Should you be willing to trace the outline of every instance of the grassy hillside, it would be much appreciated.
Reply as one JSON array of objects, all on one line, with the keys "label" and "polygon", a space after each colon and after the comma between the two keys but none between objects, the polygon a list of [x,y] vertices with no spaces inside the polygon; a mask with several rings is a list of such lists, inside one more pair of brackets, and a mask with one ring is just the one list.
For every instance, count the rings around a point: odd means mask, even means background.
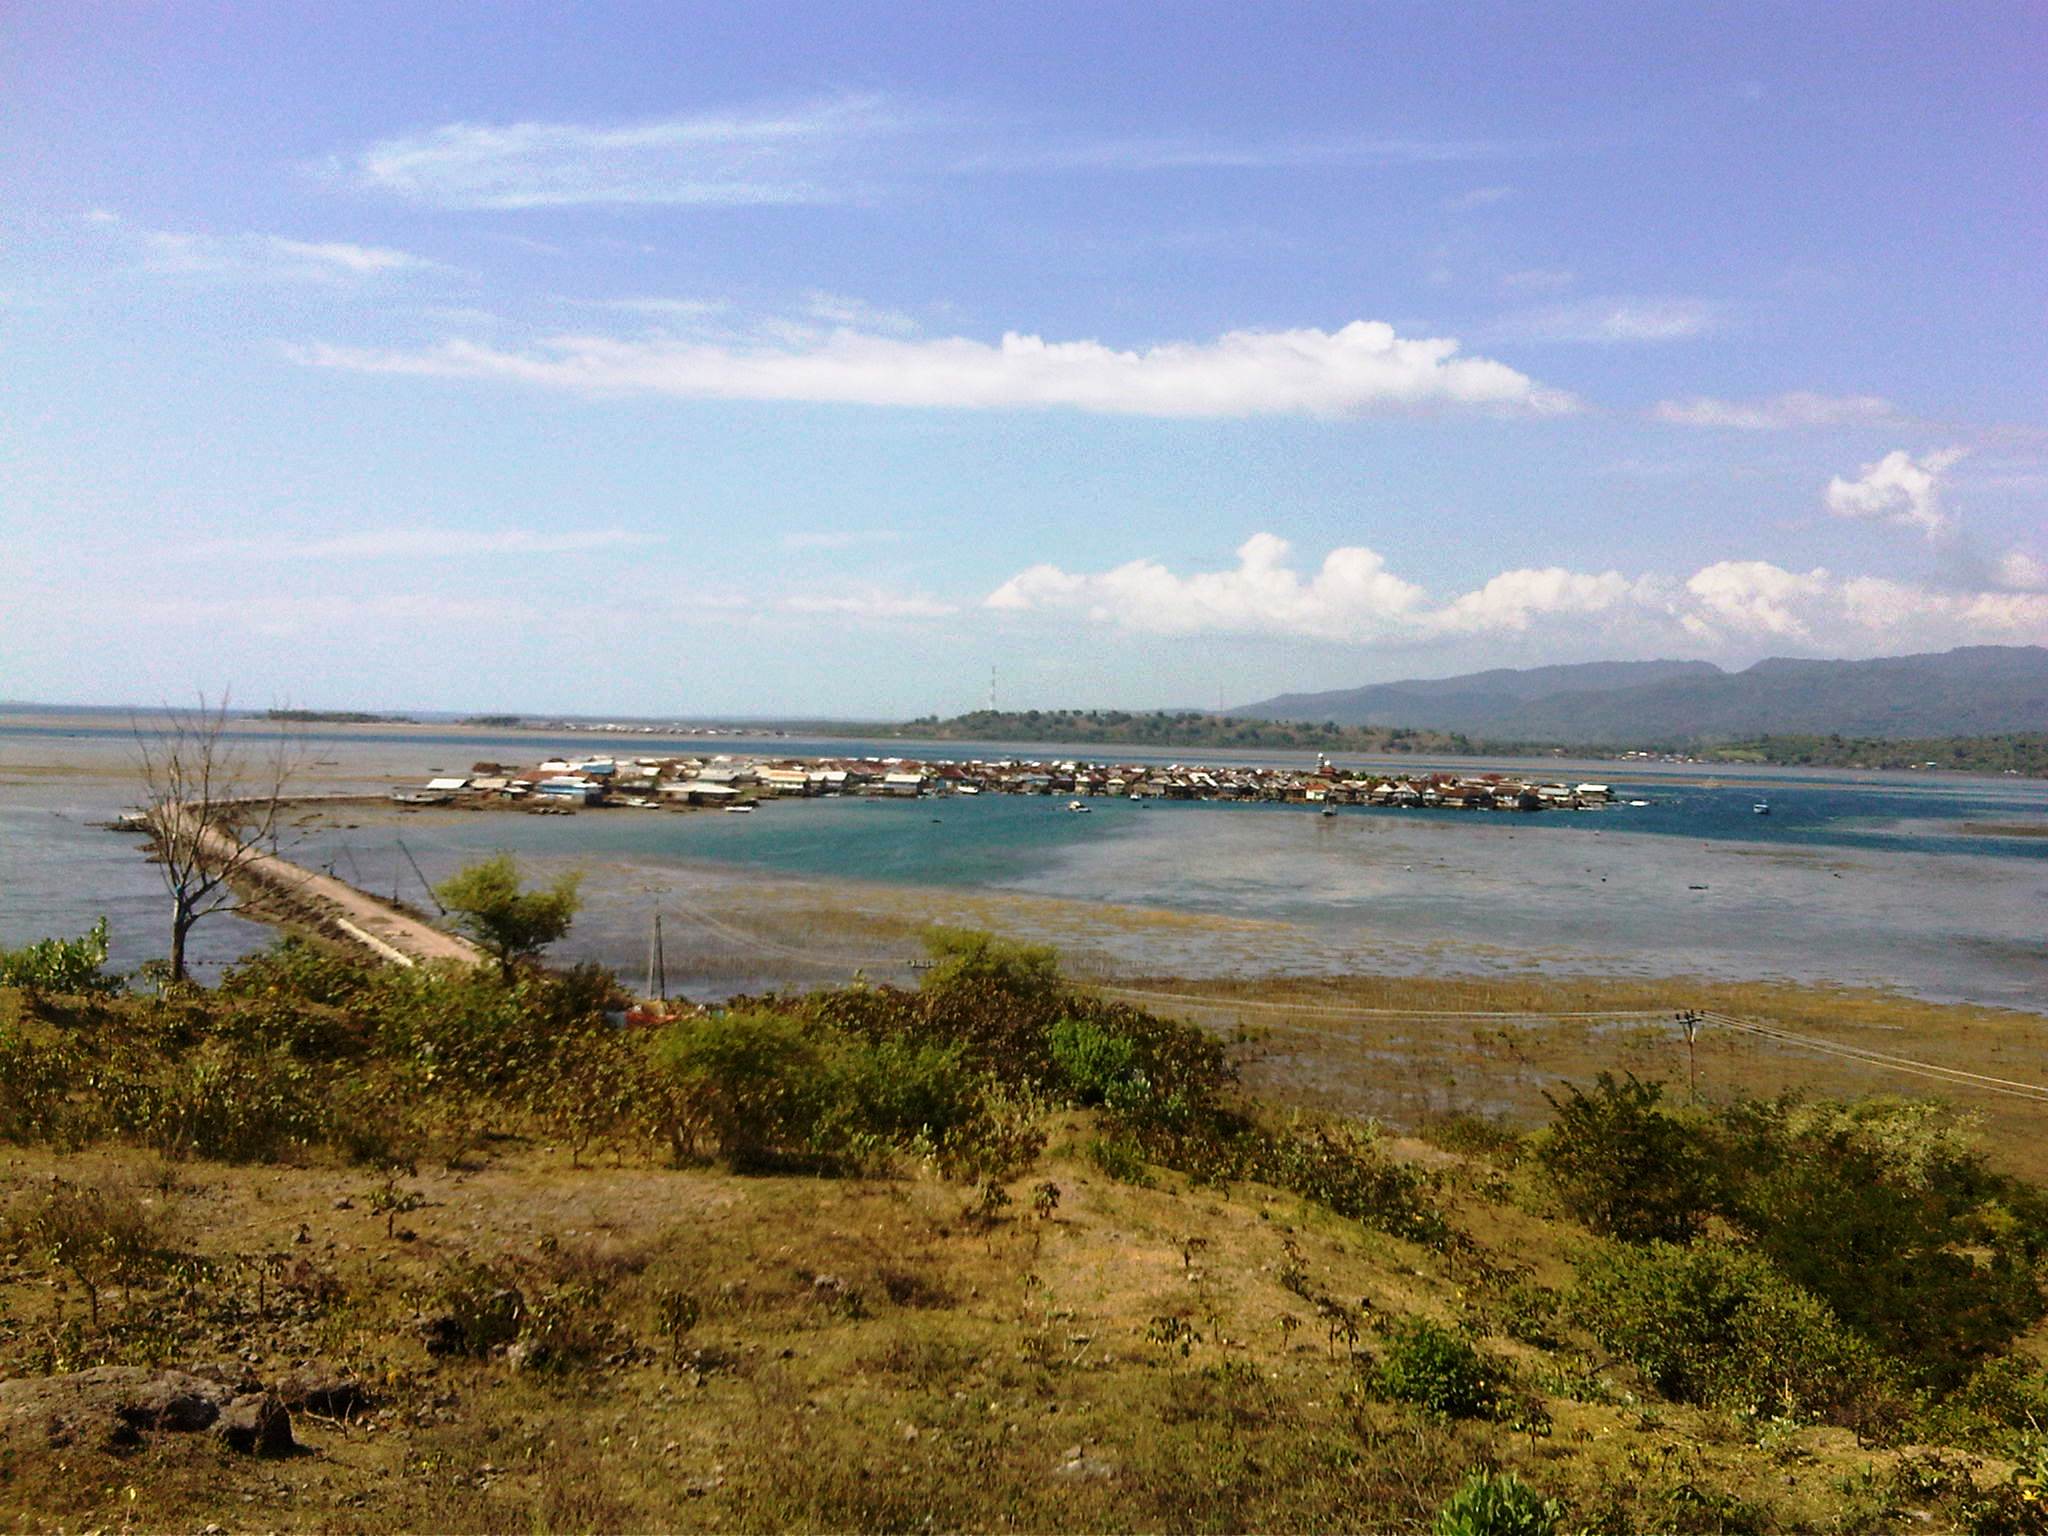
[{"label": "grassy hillside", "polygon": [[[1553,1086],[1554,1122],[1538,1133],[1453,1117],[1419,1140],[1250,1098],[1228,1040],[1070,988],[1047,953],[951,934],[921,990],[841,989],[619,1029],[604,976],[372,974],[293,944],[246,963],[212,992],[119,996],[51,953],[0,996],[0,1246],[0,1519],[11,1528],[579,1529],[1024,1528],[1718,1531],[2040,1530],[2048,1385],[2040,1361],[2047,1214],[2038,1190],[1990,1165],[1955,1118],[1933,1105],[1736,1100],[1691,1111],[1627,1077]],[[107,1365],[165,1369],[291,1405],[299,1455],[252,1457],[216,1437],[93,1410]]]}]

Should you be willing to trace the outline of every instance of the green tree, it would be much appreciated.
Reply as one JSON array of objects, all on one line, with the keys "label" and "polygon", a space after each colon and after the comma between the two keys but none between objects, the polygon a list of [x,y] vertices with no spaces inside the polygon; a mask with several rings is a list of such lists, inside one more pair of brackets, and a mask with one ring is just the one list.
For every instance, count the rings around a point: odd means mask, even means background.
[{"label": "green tree", "polygon": [[550,888],[524,891],[517,864],[511,854],[501,854],[467,867],[436,888],[436,894],[460,928],[496,959],[508,978],[519,960],[531,958],[566,934],[580,906],[580,874],[565,874]]},{"label": "green tree", "polygon": [[1687,1241],[1697,1235],[1712,1205],[1711,1168],[1694,1126],[1663,1110],[1661,1084],[1640,1082],[1631,1074],[1620,1080],[1603,1070],[1590,1095],[1571,1085],[1564,1100],[1546,1094],[1557,1116],[1537,1142],[1537,1158],[1544,1174],[1567,1211],[1598,1233],[1630,1242]]}]

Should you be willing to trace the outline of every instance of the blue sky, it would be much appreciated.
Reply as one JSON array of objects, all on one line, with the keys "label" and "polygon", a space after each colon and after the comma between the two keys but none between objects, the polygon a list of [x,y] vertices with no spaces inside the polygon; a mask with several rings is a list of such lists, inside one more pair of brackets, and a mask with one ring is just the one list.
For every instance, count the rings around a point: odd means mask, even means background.
[{"label": "blue sky", "polygon": [[1004,706],[1201,704],[1479,667],[1628,656],[1870,655],[1969,643],[2048,643],[2048,417],[2043,408],[2047,13],[2037,6],[736,6],[347,4],[9,7],[0,46],[0,697],[139,703],[230,686],[245,703],[676,714],[905,715],[980,705],[995,667]]}]

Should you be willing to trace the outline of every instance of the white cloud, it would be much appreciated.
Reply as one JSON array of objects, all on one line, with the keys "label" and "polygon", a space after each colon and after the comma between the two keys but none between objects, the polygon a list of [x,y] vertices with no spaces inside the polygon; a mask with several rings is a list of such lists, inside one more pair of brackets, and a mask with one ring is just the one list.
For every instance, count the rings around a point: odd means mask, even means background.
[{"label": "white cloud", "polygon": [[1095,341],[1054,342],[1010,332],[995,345],[963,337],[906,340],[842,329],[822,337],[800,332],[768,335],[739,346],[666,338],[554,337],[535,352],[513,352],[458,339],[417,351],[361,349],[320,344],[293,352],[308,365],[375,373],[513,381],[600,394],[656,394],[691,399],[833,402],[936,408],[1070,408],[1091,412],[1166,417],[1327,416],[1472,408],[1522,414],[1557,414],[1577,408],[1573,399],[1489,358],[1460,356],[1455,339],[1405,339],[1381,322],[1356,321],[1337,330],[1236,331],[1206,343],[1181,342],[1123,351]]},{"label": "white cloud", "polygon": [[1700,396],[1658,402],[1652,413],[1657,420],[1680,425],[1762,431],[1848,426],[1897,424],[1901,415],[1891,401],[1875,396],[1834,396],[1797,391],[1751,400],[1731,400]]},{"label": "white cloud", "polygon": [[1283,637],[1352,644],[1401,644],[1522,633],[1541,626],[1563,639],[1597,640],[1648,655],[1677,648],[1726,652],[1786,645],[1848,654],[1869,654],[1970,643],[2048,641],[2048,592],[1956,590],[1868,577],[1842,578],[1823,568],[1798,573],[1761,560],[1708,564],[1684,580],[1551,568],[1507,570],[1473,590],[1442,601],[1391,571],[1377,552],[1357,546],[1332,550],[1312,576],[1292,567],[1286,541],[1262,532],[1240,548],[1234,569],[1183,575],[1145,558],[1099,573],[1071,572],[1047,563],[1024,570],[986,596],[983,607],[1000,613],[1072,616],[1128,633],[1167,636],[1210,634]]},{"label": "white cloud", "polygon": [[396,528],[362,531],[315,538],[264,540],[221,540],[181,546],[179,553],[192,558],[244,557],[281,560],[432,559],[502,556],[543,556],[642,546],[661,541],[657,536],[617,529],[541,533],[522,529],[482,530]]},{"label": "white cloud", "polygon": [[1291,547],[1275,535],[1260,532],[1241,545],[1235,570],[1179,577],[1154,561],[1138,560],[1099,575],[1072,575],[1050,564],[1029,568],[986,597],[985,606],[998,610],[1067,609],[1080,611],[1096,622],[1153,634],[1276,633],[1331,639],[1362,639],[1406,629],[1425,600],[1423,589],[1390,574],[1378,553],[1362,547],[1332,549],[1315,576],[1306,579],[1285,564]]},{"label": "white cloud", "polygon": [[1940,479],[1944,472],[1965,456],[1967,449],[1956,448],[1926,453],[1917,459],[1904,450],[1894,450],[1874,463],[1864,465],[1857,478],[1832,477],[1823,494],[1827,509],[1837,517],[1916,528],[1932,539],[1953,531],[1953,519],[1942,505]]},{"label": "white cloud", "polygon": [[1767,561],[1722,561],[1698,570],[1684,585],[1691,602],[1690,610],[1681,616],[1681,624],[1696,634],[1707,637],[1717,632],[1796,639],[1808,638],[1812,608],[1837,590],[1834,578],[1822,567],[1803,574],[1788,571]]},{"label": "white cloud", "polygon": [[2006,590],[2024,592],[2048,592],[2048,564],[2024,551],[2013,550],[1998,558],[1995,568],[1997,583]]},{"label": "white cloud", "polygon": [[[454,122],[383,140],[326,162],[325,170],[360,187],[443,208],[522,209],[578,205],[715,206],[819,204],[868,199],[905,182],[996,174],[1149,173],[1194,170],[1254,171],[1328,166],[1446,164],[1528,155],[1533,147],[1479,141],[1335,136],[1243,141],[1198,137],[1048,138],[1019,122],[972,121],[954,113],[907,105],[878,94],[849,94],[708,113],[678,114],[627,123],[532,121],[498,124]],[[1481,188],[1469,196],[1505,195],[1505,188]]]},{"label": "white cloud", "polygon": [[362,187],[437,206],[470,209],[516,209],[595,204],[725,206],[829,203],[857,196],[867,174],[883,169],[876,147],[907,130],[909,121],[878,96],[832,97],[791,106],[606,125],[566,122],[454,123],[372,144],[341,164],[341,171]]},{"label": "white cloud", "polygon": [[1486,331],[1493,339],[1594,344],[1663,342],[1692,339],[1713,330],[1721,318],[1720,306],[1701,298],[1607,298],[1535,309],[1508,316]]},{"label": "white cloud", "polygon": [[1655,584],[1629,580],[1617,571],[1592,574],[1551,567],[1505,571],[1444,606],[1435,616],[1435,622],[1445,629],[1479,632],[1527,630],[1535,620],[1565,615],[1594,615],[1655,601]]},{"label": "white cloud", "polygon": [[435,268],[440,264],[398,249],[343,242],[311,242],[266,235],[219,236],[158,230],[140,232],[144,268],[156,273],[247,278],[265,281],[346,281]]}]

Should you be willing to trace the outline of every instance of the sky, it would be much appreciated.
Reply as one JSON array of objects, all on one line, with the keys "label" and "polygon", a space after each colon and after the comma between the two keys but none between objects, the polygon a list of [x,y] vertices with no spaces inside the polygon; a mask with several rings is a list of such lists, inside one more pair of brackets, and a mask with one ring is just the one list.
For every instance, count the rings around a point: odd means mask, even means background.
[{"label": "sky", "polygon": [[921,4],[117,3],[0,7],[0,699],[136,705],[231,690],[237,702],[323,708],[894,718],[982,707],[1188,707],[1488,667],[1636,657],[1876,656],[1970,644],[2048,644],[2048,9],[2032,3],[1871,5]]}]

